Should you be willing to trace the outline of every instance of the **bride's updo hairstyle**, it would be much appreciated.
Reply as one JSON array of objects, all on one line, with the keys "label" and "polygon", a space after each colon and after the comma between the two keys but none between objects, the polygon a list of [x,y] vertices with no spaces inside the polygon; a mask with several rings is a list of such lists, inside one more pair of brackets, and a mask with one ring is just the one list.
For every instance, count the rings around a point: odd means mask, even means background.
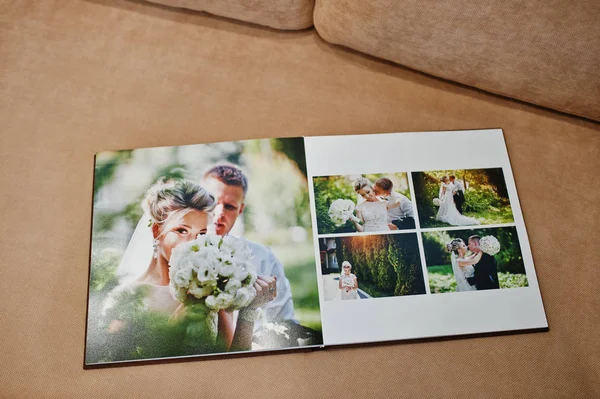
[{"label": "bride's updo hairstyle", "polygon": [[354,188],[355,192],[357,192],[365,187],[373,188],[372,187],[372,185],[369,179],[362,177],[355,180],[353,188]]},{"label": "bride's updo hairstyle", "polygon": [[442,176],[441,180],[440,178],[441,182],[442,182],[446,183],[448,180],[448,176]]},{"label": "bride's updo hairstyle", "polygon": [[142,204],[143,209],[151,216],[151,222],[154,224],[162,225],[172,216],[176,214],[183,216],[188,212],[192,210],[197,210],[203,212],[211,212],[215,206],[215,198],[206,190],[196,183],[186,180],[160,180],[149,188]]},{"label": "bride's updo hairstyle", "polygon": [[446,245],[446,248],[448,252],[454,252],[457,256],[458,254],[458,247],[459,249],[461,243],[465,243],[464,242],[461,238],[456,238]]}]

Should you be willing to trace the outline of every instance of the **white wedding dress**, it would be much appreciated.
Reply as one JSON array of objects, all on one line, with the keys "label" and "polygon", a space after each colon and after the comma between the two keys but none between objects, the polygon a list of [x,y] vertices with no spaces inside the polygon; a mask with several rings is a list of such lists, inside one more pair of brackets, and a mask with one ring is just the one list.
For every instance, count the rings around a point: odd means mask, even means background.
[{"label": "white wedding dress", "polygon": [[[342,284],[341,295],[342,300],[346,300],[359,299],[357,289],[354,288],[356,277],[353,273],[347,275],[342,272],[340,279]],[[348,291],[346,291],[345,287],[353,287]]]},{"label": "white wedding dress", "polygon": [[457,284],[456,292],[472,291],[476,290],[476,286],[472,286],[468,283],[467,278],[473,277],[475,272],[474,266],[470,265],[461,267],[458,263],[458,259],[454,252],[452,252],[451,259],[452,264],[452,268]]},{"label": "white wedding dress", "polygon": [[363,229],[364,232],[389,231],[388,222],[388,214],[386,202],[382,201],[373,201],[375,202],[365,201],[357,205],[356,209],[361,212],[364,224]]},{"label": "white wedding dress", "polygon": [[[443,183],[440,189],[440,206],[436,216],[436,220],[444,222],[454,226],[461,226],[476,225],[480,224],[477,219],[465,216],[459,213],[454,201],[453,190],[455,189],[454,184],[450,183],[447,184]],[[443,189],[445,186],[445,193],[443,193]]]}]

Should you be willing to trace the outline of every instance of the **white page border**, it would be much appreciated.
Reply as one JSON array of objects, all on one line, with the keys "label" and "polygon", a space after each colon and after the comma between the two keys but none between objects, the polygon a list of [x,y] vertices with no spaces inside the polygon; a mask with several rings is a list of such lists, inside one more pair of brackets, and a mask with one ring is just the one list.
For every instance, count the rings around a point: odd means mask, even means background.
[{"label": "white page border", "polygon": [[[324,345],[336,345],[469,334],[544,328],[548,326],[534,268],[532,256],[502,130],[501,129],[459,131],[305,137],[306,160],[309,184],[316,264],[318,273]],[[312,177],[321,176],[407,172],[411,172],[456,169],[499,168],[503,170],[529,285],[523,288],[437,294],[420,295],[352,301],[325,301],[322,287],[317,225]],[[421,238],[418,237],[422,261],[424,261]],[[495,226],[477,226],[477,228],[492,228]],[[412,181],[409,182],[413,202]],[[441,229],[423,229],[422,232]],[[421,235],[417,224],[417,234]]]}]

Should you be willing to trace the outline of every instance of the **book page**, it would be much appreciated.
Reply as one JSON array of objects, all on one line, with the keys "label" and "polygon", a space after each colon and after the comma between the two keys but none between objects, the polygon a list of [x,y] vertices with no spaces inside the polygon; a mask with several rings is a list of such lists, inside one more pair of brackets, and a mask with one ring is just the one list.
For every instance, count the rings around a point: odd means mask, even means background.
[{"label": "book page", "polygon": [[306,157],[310,191],[324,339],[325,345],[335,345],[544,328],[547,324],[526,231],[502,131],[492,130],[305,137]]},{"label": "book page", "polygon": [[85,365],[90,366],[247,352],[296,349],[322,346],[321,322],[303,138],[283,138],[102,152],[96,155],[91,243]]}]

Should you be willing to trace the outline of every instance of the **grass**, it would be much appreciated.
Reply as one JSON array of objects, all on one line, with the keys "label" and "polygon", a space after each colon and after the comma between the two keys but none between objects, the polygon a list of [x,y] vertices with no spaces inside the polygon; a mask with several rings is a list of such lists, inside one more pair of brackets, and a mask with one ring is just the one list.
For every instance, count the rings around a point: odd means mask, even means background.
[{"label": "grass", "polygon": [[453,274],[453,273],[451,265],[437,265],[435,266],[428,266],[427,269],[429,274]]},{"label": "grass", "polygon": [[[465,212],[464,215],[470,217],[477,219],[482,225],[514,223],[514,219],[510,205],[500,208],[491,207],[487,210],[478,212]],[[439,227],[450,227],[453,225],[435,220],[435,214],[428,219],[423,220],[422,227],[428,228]]]},{"label": "grass", "polygon": [[[451,266],[447,265],[428,266],[429,282],[431,293],[435,293],[456,292],[456,281]],[[499,287],[503,289],[510,288],[528,287],[528,281],[525,274],[517,274],[498,272]]]}]

